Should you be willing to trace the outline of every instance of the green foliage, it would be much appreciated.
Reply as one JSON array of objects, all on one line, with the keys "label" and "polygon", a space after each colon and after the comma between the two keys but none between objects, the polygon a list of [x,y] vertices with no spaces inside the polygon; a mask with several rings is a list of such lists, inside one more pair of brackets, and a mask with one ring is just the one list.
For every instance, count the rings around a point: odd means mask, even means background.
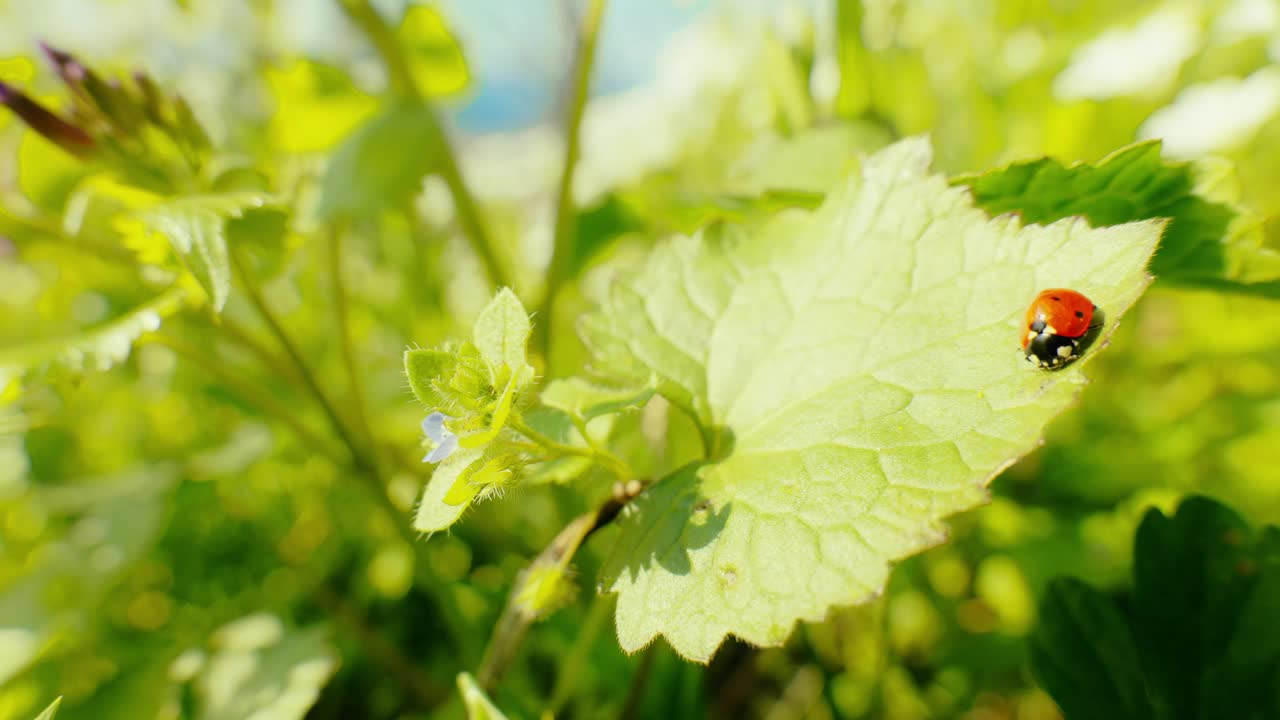
[{"label": "green foliage", "polygon": [[1188,283],[1223,280],[1246,283],[1280,279],[1280,254],[1261,245],[1263,239],[1256,226],[1242,228],[1228,184],[1216,176],[1229,175],[1232,169],[1216,164],[1169,163],[1161,159],[1159,142],[1146,142],[1120,150],[1095,164],[1078,164],[1067,167],[1049,158],[1015,164],[1000,170],[958,178],[955,182],[972,188],[976,204],[992,214],[1019,213],[1026,223],[1049,223],[1069,216],[1083,216],[1096,227],[1155,218],[1171,219],[1150,269],[1161,280]]},{"label": "green foliage", "polygon": [[[1157,718],[1268,718],[1280,712],[1276,631],[1280,444],[1280,115],[1274,15],[1264,2],[836,2],[828,16],[788,3],[566,3],[567,13],[515,2],[497,18],[451,3],[331,0],[327,3],[155,3],[143,45],[119,34],[139,25],[131,4],[72,0],[52,26],[37,5],[3,23],[3,38],[76,37],[66,18],[95,31],[91,57],[50,47],[0,64],[0,720],[31,720],[54,697],[58,720],[512,717]],[[1083,290],[1101,311],[1080,360],[1052,373],[1026,363],[1018,343],[1027,302],[1051,285]],[[545,110],[533,127],[473,131],[505,110]],[[666,43],[645,45],[654,15],[690,18]]]},{"label": "green foliage", "polygon": [[1280,681],[1280,637],[1273,619],[1280,602],[1280,529],[1270,526],[1254,532],[1240,516],[1219,503],[1199,496],[1185,500],[1171,518],[1153,509],[1146,514],[1135,535],[1132,599],[1125,613],[1108,596],[1079,581],[1065,578],[1048,586],[1041,608],[1041,623],[1030,638],[1032,666],[1040,680],[1059,702],[1068,719],[1105,716],[1120,718],[1266,718],[1280,713],[1280,697],[1274,691]]}]

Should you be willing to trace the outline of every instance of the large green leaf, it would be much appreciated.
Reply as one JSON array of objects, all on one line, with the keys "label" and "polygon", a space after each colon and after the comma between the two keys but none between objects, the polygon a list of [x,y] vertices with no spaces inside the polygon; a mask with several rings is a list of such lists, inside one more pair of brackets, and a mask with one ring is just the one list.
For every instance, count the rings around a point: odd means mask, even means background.
[{"label": "large green leaf", "polygon": [[623,648],[633,652],[661,633],[682,656],[706,661],[729,633],[763,646],[780,644],[798,619],[821,620],[832,606],[863,601],[881,592],[892,562],[944,540],[943,517],[983,502],[986,482],[1035,445],[1046,423],[1071,403],[1085,382],[1081,361],[1055,374],[1034,369],[1017,349],[1024,310],[1038,289],[1073,286],[1091,297],[1108,315],[1106,334],[1148,285],[1145,267],[1161,231],[1158,221],[1093,230],[1081,219],[1025,228],[1014,218],[991,219],[971,205],[968,193],[929,173],[928,142],[911,138],[874,155],[815,212],[789,211],[756,228],[728,226],[660,246],[637,277],[615,283],[602,311],[584,320],[583,332],[601,370],[635,383],[656,374],[660,393],[695,416],[704,429],[710,460],[661,480],[626,512],[603,585],[618,595],[618,633]]},{"label": "large green leaf", "polygon": [[1105,594],[1077,580],[1068,578],[1056,580],[1048,586],[1040,613],[1042,621],[1029,641],[1030,659],[1040,682],[1057,700],[1068,718],[1106,717],[1115,720],[1145,720],[1151,717],[1146,698],[1144,681],[1132,632],[1125,617]]},{"label": "large green leaf", "polygon": [[435,167],[439,152],[439,129],[431,108],[421,103],[401,102],[390,106],[371,118],[349,135],[335,151],[323,181],[319,211],[325,218],[373,215],[387,208],[397,207],[419,190],[423,178]]},{"label": "large green leaf", "polygon": [[1168,720],[1223,718],[1258,720],[1280,716],[1280,626],[1274,621],[1280,604],[1280,529],[1269,527],[1254,533],[1234,511],[1204,496],[1186,499],[1171,518],[1152,508],[1135,534],[1132,601],[1127,618],[1110,598],[1074,580],[1051,583],[1041,604],[1041,621],[1030,638],[1032,666],[1039,680],[1061,705],[1068,719],[1102,717]]},{"label": "large green leaf", "polygon": [[992,214],[1018,212],[1026,223],[1046,223],[1074,215],[1085,216],[1095,227],[1162,217],[1172,220],[1150,267],[1156,277],[1181,282],[1220,280],[1250,283],[1280,279],[1280,254],[1263,246],[1261,224],[1236,207],[1240,194],[1232,188],[1233,169],[1225,162],[1169,163],[1161,159],[1159,141],[1150,141],[1119,150],[1095,164],[1064,165],[1050,158],[1018,163],[991,172],[957,178],[956,183],[971,187],[977,204]]},{"label": "large green leaf", "polygon": [[231,286],[231,269],[226,232],[226,224],[229,218],[240,218],[247,209],[261,207],[266,203],[262,194],[250,192],[236,192],[221,194],[183,197],[152,206],[136,214],[147,228],[164,236],[180,259],[207,294],[214,310],[221,311],[229,295]]}]

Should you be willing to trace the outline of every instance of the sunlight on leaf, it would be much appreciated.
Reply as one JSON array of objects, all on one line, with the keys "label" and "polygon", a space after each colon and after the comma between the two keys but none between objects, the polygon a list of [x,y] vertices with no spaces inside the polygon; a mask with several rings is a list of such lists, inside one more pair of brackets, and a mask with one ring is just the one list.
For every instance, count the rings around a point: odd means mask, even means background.
[{"label": "sunlight on leaf", "polygon": [[[462,500],[465,494],[461,488],[466,487],[469,479],[478,470],[477,463],[482,459],[483,451],[479,449],[458,448],[439,464],[429,480],[417,509],[413,524],[414,529],[422,533],[430,533],[446,529],[459,519],[475,495]],[[447,502],[451,498],[459,502]]]},{"label": "sunlight on leaf", "polygon": [[272,145],[277,150],[288,153],[308,153],[328,150],[374,113],[378,106],[377,100],[356,87],[349,76],[336,68],[305,60],[294,60],[289,66],[267,69],[266,80],[276,104],[269,128]]},{"label": "sunlight on leaf", "polygon": [[166,238],[177,255],[208,296],[210,304],[215,311],[221,311],[230,293],[231,285],[231,266],[225,229],[228,219],[241,217],[247,209],[262,207],[267,200],[259,193],[228,193],[219,195],[189,196],[160,203],[138,212],[136,216],[145,228]]},{"label": "sunlight on leaf", "polygon": [[1044,287],[1076,287],[1107,311],[1107,334],[1149,283],[1145,268],[1163,225],[1154,221],[1093,230],[1080,218],[1025,228],[1014,218],[991,219],[971,205],[968,194],[928,171],[931,155],[927,141],[911,138],[876,154],[815,212],[791,211],[755,228],[727,227],[660,246],[638,277],[614,284],[603,310],[584,321],[584,336],[602,367],[635,382],[655,372],[660,394],[692,413],[713,437],[712,462],[666,477],[632,504],[605,572],[604,588],[618,594],[617,620],[620,645],[631,653],[661,634],[685,657],[706,662],[729,633],[758,645],[779,645],[797,620],[821,620],[833,606],[865,601],[882,591],[891,563],[944,540],[942,518],[984,502],[988,481],[1036,445],[1046,423],[1073,402],[1086,380],[1082,372],[1095,350],[1060,373],[1033,369],[1018,348],[1022,317],[1031,298]]},{"label": "sunlight on leaf", "polygon": [[532,330],[529,315],[520,301],[509,288],[503,288],[478,316],[473,332],[475,345],[490,369],[491,375],[496,383],[504,367],[519,381],[515,392],[520,392],[532,381],[533,369],[527,361],[527,346]]},{"label": "sunlight on leaf", "polygon": [[600,416],[637,408],[645,404],[654,393],[654,381],[630,387],[619,387],[597,384],[579,376],[550,382],[540,395],[544,405],[560,410],[573,417],[586,421]]},{"label": "sunlight on leaf", "polygon": [[468,68],[461,47],[446,25],[440,11],[433,6],[416,4],[408,7],[397,31],[401,45],[405,48],[410,70],[418,86],[426,95],[439,96],[456,94],[466,88],[470,80]]}]

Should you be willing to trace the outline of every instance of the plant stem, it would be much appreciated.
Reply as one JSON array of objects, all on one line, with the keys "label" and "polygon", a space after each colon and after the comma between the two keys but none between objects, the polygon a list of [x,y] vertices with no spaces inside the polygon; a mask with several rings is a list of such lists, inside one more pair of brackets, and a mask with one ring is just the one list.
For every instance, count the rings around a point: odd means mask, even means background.
[{"label": "plant stem", "polygon": [[306,386],[294,367],[264,345],[245,328],[230,317],[224,316],[218,316],[216,323],[209,316],[204,316],[210,327],[226,334],[230,339],[239,344],[258,358],[266,367],[280,376],[288,379],[300,390],[307,392]]},{"label": "plant stem", "polygon": [[571,455],[589,458],[606,467],[620,479],[624,479],[635,475],[625,461],[604,449],[585,448],[561,443],[541,433],[527,424],[522,418],[513,417],[508,420],[509,425],[537,445],[541,447],[563,455]]},{"label": "plant stem", "polygon": [[546,362],[551,344],[554,303],[562,285],[568,279],[572,254],[576,241],[576,212],[573,199],[573,179],[580,152],[580,127],[589,92],[590,79],[601,22],[605,7],[605,0],[589,0],[579,27],[568,109],[565,119],[563,164],[557,190],[553,251],[541,305],[537,316],[540,320],[536,327],[536,344]]},{"label": "plant stem", "polygon": [[597,595],[592,599],[586,618],[581,625],[573,646],[567,656],[561,664],[550,700],[545,713],[553,717],[559,715],[564,706],[568,702],[592,648],[603,626],[607,624],[611,616],[614,606],[613,597],[604,595]]},{"label": "plant stem", "polygon": [[378,52],[387,71],[390,84],[397,94],[412,100],[419,100],[422,96],[400,45],[394,33],[381,16],[368,0],[340,0],[340,4],[351,19],[370,40]]},{"label": "plant stem", "polygon": [[338,453],[323,439],[300,422],[294,411],[270,396],[243,382],[223,365],[214,362],[207,353],[181,340],[165,334],[153,333],[143,337],[139,342],[153,342],[167,347],[188,361],[202,369],[249,403],[258,407],[267,415],[276,419],[288,426],[300,440],[317,452],[339,465],[347,465],[347,460]]},{"label": "plant stem", "polygon": [[329,230],[330,240],[330,273],[334,296],[335,311],[338,328],[338,339],[348,377],[348,382],[355,422],[365,442],[375,456],[371,460],[377,462],[374,436],[368,422],[365,406],[366,399],[363,392],[357,360],[351,335],[349,318],[348,297],[342,266],[343,242],[344,235],[343,228],[331,226]]},{"label": "plant stem", "polygon": [[[566,565],[589,536],[612,521],[624,507],[644,490],[645,485],[638,481],[617,483],[610,498],[596,508],[580,515],[569,522],[527,567],[546,566],[556,564]],[[476,674],[477,682],[487,691],[492,691],[503,673],[515,656],[533,620],[521,610],[517,601],[522,585],[519,579],[510,592],[502,615],[496,625]]]},{"label": "plant stem", "polygon": [[484,225],[475,198],[462,175],[443,125],[416,83],[403,50],[394,33],[368,0],[340,0],[342,6],[352,20],[369,38],[377,50],[387,70],[392,87],[401,97],[423,105],[429,110],[425,115],[434,144],[438,148],[437,169],[453,198],[459,226],[480,260],[489,281],[493,287],[511,286],[511,281],[499,259],[499,253]]},{"label": "plant stem", "polygon": [[[292,362],[303,382],[320,405],[337,435],[348,448],[359,470],[372,470],[376,467],[348,430],[333,403],[322,388],[297,347],[293,342],[247,272],[237,252],[232,251],[230,255],[231,262],[250,300]],[[384,497],[386,492],[380,492]]]}]

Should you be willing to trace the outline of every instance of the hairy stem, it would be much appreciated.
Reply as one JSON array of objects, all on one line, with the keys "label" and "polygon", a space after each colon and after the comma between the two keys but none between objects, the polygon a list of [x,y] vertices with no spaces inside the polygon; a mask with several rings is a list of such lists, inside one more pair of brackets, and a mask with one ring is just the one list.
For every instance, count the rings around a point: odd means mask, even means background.
[{"label": "hairy stem", "polygon": [[[589,536],[612,521],[627,504],[643,491],[645,485],[639,481],[618,482],[610,498],[596,508],[576,517],[566,525],[528,567],[546,566],[556,564],[566,565]],[[510,592],[504,610],[496,625],[476,674],[477,682],[487,691],[492,691],[515,656],[533,620],[520,606],[518,599],[522,586],[520,579]]]},{"label": "hairy stem", "polygon": [[[434,144],[438,149],[437,170],[448,188],[453,199],[459,227],[480,259],[489,282],[495,287],[509,286],[512,282],[499,258],[499,253],[484,225],[478,205],[462,174],[445,129],[435,112],[425,113]],[[340,0],[343,9],[375,46],[386,68],[393,88],[402,97],[432,108],[414,79],[403,50],[395,34],[368,0]]]},{"label": "hairy stem", "polygon": [[362,447],[350,433],[332,401],[324,391],[299,350],[269,306],[247,271],[237,252],[230,253],[231,262],[251,302],[291,361],[309,392],[315,397],[336,433],[349,450],[359,470],[372,470],[375,466]]},{"label": "hairy stem", "polygon": [[557,192],[553,250],[540,309],[537,314],[540,321],[535,328],[535,343],[546,361],[551,345],[554,303],[561,287],[568,279],[573,250],[576,242],[576,211],[573,200],[573,179],[580,152],[580,127],[589,92],[590,79],[601,21],[604,13],[605,0],[589,0],[580,24],[564,130],[564,154]]},{"label": "hairy stem", "polygon": [[527,424],[522,418],[513,417],[508,421],[511,427],[519,432],[538,446],[558,454],[585,457],[593,460],[606,468],[621,480],[635,475],[627,463],[617,456],[603,449],[589,447],[585,448],[561,443],[541,433]]}]

